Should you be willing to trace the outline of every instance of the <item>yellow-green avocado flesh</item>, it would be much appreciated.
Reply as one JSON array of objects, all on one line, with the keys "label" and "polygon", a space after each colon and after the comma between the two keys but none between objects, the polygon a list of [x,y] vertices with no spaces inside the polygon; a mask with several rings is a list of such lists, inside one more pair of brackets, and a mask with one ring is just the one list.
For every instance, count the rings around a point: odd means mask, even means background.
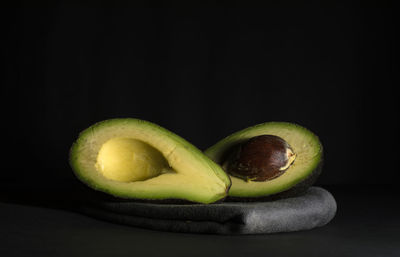
[{"label": "yellow-green avocado flesh", "polygon": [[128,118],[107,120],[97,123],[82,132],[72,146],[70,153],[70,164],[76,176],[83,182],[94,189],[110,194],[116,197],[129,199],[154,200],[178,199],[201,203],[211,203],[225,198],[231,183],[229,176],[216,164],[207,157],[198,149],[184,139],[169,131],[155,124],[143,120]]},{"label": "yellow-green avocado flesh", "polygon": [[284,122],[267,122],[237,132],[223,139],[205,151],[205,154],[217,163],[222,165],[231,149],[253,137],[261,135],[273,135],[278,136],[285,140],[291,147],[296,155],[296,158],[292,165],[281,175],[275,179],[264,181],[248,181],[232,176],[231,175],[232,185],[229,191],[229,196],[236,198],[253,198],[271,196],[288,190],[298,185],[304,184],[309,177],[313,179],[305,186],[309,186],[314,182],[320,171],[322,161],[323,149],[321,144],[317,136],[305,128],[295,124]]}]

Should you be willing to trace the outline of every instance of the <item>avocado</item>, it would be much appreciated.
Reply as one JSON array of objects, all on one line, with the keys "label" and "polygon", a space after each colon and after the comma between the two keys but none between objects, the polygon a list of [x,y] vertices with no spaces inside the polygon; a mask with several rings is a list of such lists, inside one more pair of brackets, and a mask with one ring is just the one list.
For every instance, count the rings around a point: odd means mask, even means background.
[{"label": "avocado", "polygon": [[266,122],[238,131],[223,139],[205,151],[205,154],[217,163],[221,165],[226,172],[230,175],[232,181],[232,185],[229,191],[229,199],[234,200],[254,200],[277,199],[299,195],[305,192],[316,180],[322,171],[323,148],[319,138],[309,130],[296,124],[285,122]]},{"label": "avocado", "polygon": [[150,122],[132,118],[109,119],[96,123],[82,132],[72,146],[70,152],[70,164],[75,174],[79,179],[90,187],[118,198],[151,201],[168,201],[174,199],[200,203],[213,203],[226,197],[231,183],[229,176],[216,164],[207,157],[198,149],[182,138],[164,128]]}]

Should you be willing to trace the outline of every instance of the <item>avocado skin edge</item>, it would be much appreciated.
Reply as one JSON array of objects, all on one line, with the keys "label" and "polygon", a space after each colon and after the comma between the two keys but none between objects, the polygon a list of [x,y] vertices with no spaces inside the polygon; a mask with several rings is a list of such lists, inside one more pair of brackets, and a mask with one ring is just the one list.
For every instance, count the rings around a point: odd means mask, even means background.
[{"label": "avocado skin edge", "polygon": [[168,204],[191,205],[193,204],[198,205],[205,204],[203,205],[217,204],[226,201],[231,184],[226,190],[226,196],[214,202],[206,204],[187,200],[181,199],[170,198],[166,199],[150,199],[132,198],[126,199],[128,198],[122,198],[103,192],[104,191],[95,190],[83,184],[81,189],[84,193],[86,197],[81,202],[84,204],[88,203],[89,204],[95,204],[101,202],[127,203],[131,202],[134,203],[138,203],[161,204]]},{"label": "avocado skin edge", "polygon": [[321,159],[317,167],[312,171],[310,175],[300,182],[294,186],[289,189],[276,194],[266,196],[256,197],[237,197],[229,196],[224,200],[227,202],[254,202],[271,201],[299,196],[305,194],[308,188],[312,186],[316,181],[322,172],[323,163],[324,163],[323,159],[323,155],[321,155]]}]

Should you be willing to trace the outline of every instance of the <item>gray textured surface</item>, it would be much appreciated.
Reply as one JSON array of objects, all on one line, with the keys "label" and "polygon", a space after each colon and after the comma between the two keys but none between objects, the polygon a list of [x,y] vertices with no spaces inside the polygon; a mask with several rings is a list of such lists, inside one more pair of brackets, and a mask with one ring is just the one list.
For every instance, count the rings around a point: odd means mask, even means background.
[{"label": "gray textured surface", "polygon": [[94,204],[83,205],[81,211],[88,215],[113,222],[145,228],[160,230],[179,232],[204,233],[227,234],[255,234],[285,232],[306,230],[325,225],[336,215],[336,201],[328,191],[319,187],[310,187],[305,195],[268,202],[224,202],[210,205],[194,204],[183,205],[124,202],[98,202]]}]

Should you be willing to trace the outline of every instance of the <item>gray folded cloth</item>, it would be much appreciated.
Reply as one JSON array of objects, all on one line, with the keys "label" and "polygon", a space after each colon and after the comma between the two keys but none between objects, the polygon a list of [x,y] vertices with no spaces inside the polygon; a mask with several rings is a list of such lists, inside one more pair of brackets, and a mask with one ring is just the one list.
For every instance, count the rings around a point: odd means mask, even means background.
[{"label": "gray folded cloth", "polygon": [[326,190],[319,187],[310,187],[306,193],[300,196],[265,202],[223,202],[215,204],[163,204],[128,202],[102,201],[81,205],[81,211],[89,216],[121,224],[157,230],[179,232],[225,234],[260,234],[306,230],[325,225],[335,216],[337,206],[334,197]]}]

